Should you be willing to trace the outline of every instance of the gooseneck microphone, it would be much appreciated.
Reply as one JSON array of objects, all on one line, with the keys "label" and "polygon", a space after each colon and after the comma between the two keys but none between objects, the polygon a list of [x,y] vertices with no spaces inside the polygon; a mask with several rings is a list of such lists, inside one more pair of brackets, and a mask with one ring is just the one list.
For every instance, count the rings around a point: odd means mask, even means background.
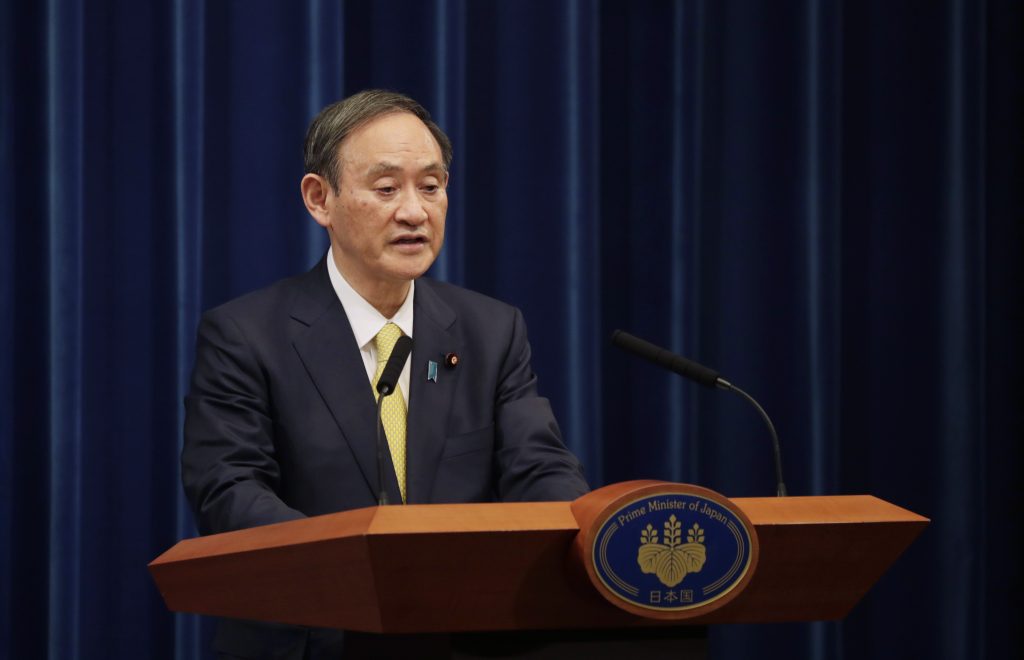
[{"label": "gooseneck microphone", "polygon": [[397,382],[403,368],[412,350],[412,339],[407,336],[403,335],[398,338],[378,381],[376,388],[379,395],[377,405],[377,452],[378,474],[378,505],[386,505],[390,504],[385,481],[385,460],[386,442],[382,420],[382,408],[385,397],[393,393],[397,387]]},{"label": "gooseneck microphone", "polygon": [[615,330],[611,336],[612,344],[624,350],[703,385],[736,393],[753,406],[758,412],[766,424],[772,437],[777,489],[777,496],[782,497],[787,495],[782,473],[780,445],[775,428],[767,414],[758,402],[747,393],[723,378],[714,370],[623,331]]}]

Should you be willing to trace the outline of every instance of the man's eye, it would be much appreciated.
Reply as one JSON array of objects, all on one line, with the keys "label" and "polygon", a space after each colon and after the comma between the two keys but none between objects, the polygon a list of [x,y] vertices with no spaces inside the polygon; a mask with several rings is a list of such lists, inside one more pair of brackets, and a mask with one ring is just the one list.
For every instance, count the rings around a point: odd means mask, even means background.
[{"label": "man's eye", "polygon": [[430,185],[426,185],[421,188],[425,191],[430,194],[436,193],[439,189],[439,186],[434,184]]},{"label": "man's eye", "polygon": [[393,194],[396,190],[396,188],[392,186],[383,186],[377,188],[377,191],[382,194],[387,195]]}]

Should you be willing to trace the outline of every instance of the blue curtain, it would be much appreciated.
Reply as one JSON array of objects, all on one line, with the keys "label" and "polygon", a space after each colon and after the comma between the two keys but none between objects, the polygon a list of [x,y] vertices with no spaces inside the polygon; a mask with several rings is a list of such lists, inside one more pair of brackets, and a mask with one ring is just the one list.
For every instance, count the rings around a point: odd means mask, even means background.
[{"label": "blue curtain", "polygon": [[399,89],[424,102],[455,142],[447,244],[432,274],[507,300],[525,311],[541,385],[594,486],[637,477],[696,482],[734,497],[773,492],[768,438],[756,414],[738,399],[684,382],[609,349],[607,335],[618,326],[711,365],[762,401],[781,432],[787,481],[792,494],[871,493],[934,519],[930,527],[845,621],[837,623],[717,627],[711,635],[716,658],[985,658],[1011,655],[1021,617],[1021,437],[1022,252],[1022,5],[1010,2],[682,2],[256,1],[3,0],[0,14],[0,658],[198,658],[208,656],[208,622],[166,612],[144,568],[149,560],[194,529],[177,480],[182,408],[198,315],[217,303],[310,267],[327,247],[298,197],[303,130],[320,106],[367,86]]}]

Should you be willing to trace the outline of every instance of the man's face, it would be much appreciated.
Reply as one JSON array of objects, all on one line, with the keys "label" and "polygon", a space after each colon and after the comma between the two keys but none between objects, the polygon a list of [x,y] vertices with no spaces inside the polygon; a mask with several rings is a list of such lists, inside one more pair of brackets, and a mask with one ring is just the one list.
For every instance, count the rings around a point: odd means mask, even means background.
[{"label": "man's face", "polygon": [[446,186],[448,181],[439,145],[423,122],[409,113],[393,113],[373,119],[346,137],[339,147],[341,171],[337,196],[331,191],[327,194],[328,228],[340,270],[352,286],[360,291],[407,282],[423,274],[434,261],[442,247],[447,206]]}]

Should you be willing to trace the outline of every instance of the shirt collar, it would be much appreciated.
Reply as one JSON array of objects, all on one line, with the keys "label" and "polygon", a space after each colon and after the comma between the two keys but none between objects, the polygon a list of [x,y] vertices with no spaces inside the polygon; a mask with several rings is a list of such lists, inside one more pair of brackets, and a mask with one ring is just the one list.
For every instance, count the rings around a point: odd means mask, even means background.
[{"label": "shirt collar", "polygon": [[410,281],[410,289],[404,302],[391,319],[386,318],[357,292],[351,286],[337,268],[333,255],[333,247],[327,253],[327,264],[330,280],[337,295],[342,304],[351,326],[357,343],[361,350],[366,349],[387,322],[394,322],[408,338],[413,336],[413,305],[415,289],[415,281]]}]

